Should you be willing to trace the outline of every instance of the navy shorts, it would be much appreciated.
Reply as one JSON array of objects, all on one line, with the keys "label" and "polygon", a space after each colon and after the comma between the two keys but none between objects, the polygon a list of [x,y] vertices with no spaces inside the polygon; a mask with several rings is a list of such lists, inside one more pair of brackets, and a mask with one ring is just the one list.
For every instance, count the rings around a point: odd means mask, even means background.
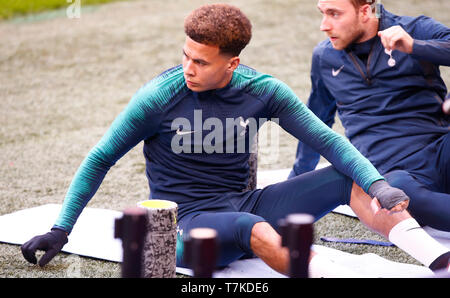
[{"label": "navy shorts", "polygon": [[251,231],[255,223],[264,221],[269,223],[278,231],[278,221],[293,213],[305,213],[313,215],[316,221],[340,205],[349,204],[353,180],[337,171],[333,166],[326,168],[306,173],[291,179],[259,189],[245,192],[224,194],[216,197],[217,207],[212,209],[210,203],[207,210],[197,209],[187,214],[181,210],[185,215],[179,219],[177,238],[177,266],[187,267],[183,260],[183,241],[191,229],[199,227],[206,227],[215,229],[218,233],[219,253],[218,266],[224,266],[238,259],[252,254],[250,243]]}]

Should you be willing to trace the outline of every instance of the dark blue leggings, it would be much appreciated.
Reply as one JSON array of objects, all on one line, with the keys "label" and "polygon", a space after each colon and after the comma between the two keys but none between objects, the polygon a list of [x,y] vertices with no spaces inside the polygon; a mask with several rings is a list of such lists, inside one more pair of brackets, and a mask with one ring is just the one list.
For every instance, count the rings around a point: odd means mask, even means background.
[{"label": "dark blue leggings", "polygon": [[399,170],[397,171],[393,171],[384,175],[390,185],[402,189],[410,198],[408,210],[413,217],[418,221],[420,225],[424,226],[426,225],[439,230],[450,231],[450,194],[432,191],[422,184],[406,171]]},{"label": "dark blue leggings", "polygon": [[[435,150],[433,154],[426,155],[422,154],[421,158],[430,160],[434,166],[432,169],[428,168],[411,171],[398,170],[389,172],[384,175],[388,182],[393,186],[404,190],[406,194],[410,197],[410,202],[408,210],[415,219],[422,225],[426,225],[439,230],[450,231],[450,131],[434,146]],[[433,184],[428,182],[431,176]]]},{"label": "dark blue leggings", "polygon": [[218,210],[196,211],[182,218],[179,222],[179,229],[177,245],[177,266],[186,267],[183,261],[183,240],[192,228],[207,227],[215,229],[218,234],[218,240],[220,249],[218,265],[223,266],[252,253],[250,246],[251,230],[256,222],[267,221],[278,231],[278,220],[291,213],[307,213],[313,215],[317,220],[338,206],[349,203],[352,185],[352,180],[331,167],[306,173],[289,180],[242,194],[227,194],[226,198],[230,203],[229,208],[219,207]]}]

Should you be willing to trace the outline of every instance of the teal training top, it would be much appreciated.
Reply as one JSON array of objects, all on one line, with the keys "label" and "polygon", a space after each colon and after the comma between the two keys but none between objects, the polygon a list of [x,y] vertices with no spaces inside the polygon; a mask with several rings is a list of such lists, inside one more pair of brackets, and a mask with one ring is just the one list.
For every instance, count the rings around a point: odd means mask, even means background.
[{"label": "teal training top", "polygon": [[[229,84],[225,88],[201,92],[194,92],[186,87],[182,66],[180,65],[164,72],[146,84],[135,94],[126,108],[114,121],[108,131],[89,153],[80,166],[67,192],[62,209],[55,226],[70,232],[83,208],[94,195],[109,169],[126,153],[140,142],[144,140],[144,153],[151,198],[171,200],[183,206],[195,204],[214,205],[213,197],[223,193],[240,192],[246,188],[249,175],[248,161],[257,129],[266,121],[276,121],[285,130],[320,153],[341,172],[350,177],[367,192],[372,183],[383,178],[367,159],[360,154],[344,137],[336,133],[316,117],[299,99],[287,85],[269,75],[258,72],[241,64],[235,71]],[[187,207],[180,212],[190,212]]]}]

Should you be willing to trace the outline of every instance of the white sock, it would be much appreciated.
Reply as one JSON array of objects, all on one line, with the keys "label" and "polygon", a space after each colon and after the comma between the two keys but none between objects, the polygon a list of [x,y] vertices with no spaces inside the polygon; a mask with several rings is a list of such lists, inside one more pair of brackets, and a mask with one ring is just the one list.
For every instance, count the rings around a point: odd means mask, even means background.
[{"label": "white sock", "polygon": [[426,266],[429,267],[432,262],[445,253],[450,250],[438,242],[422,229],[415,219],[410,218],[402,221],[392,228],[389,234],[389,240],[401,249]]},{"label": "white sock", "polygon": [[316,254],[309,263],[308,273],[310,278],[362,278],[367,276],[355,272],[343,266],[338,264],[332,260],[320,254]]}]

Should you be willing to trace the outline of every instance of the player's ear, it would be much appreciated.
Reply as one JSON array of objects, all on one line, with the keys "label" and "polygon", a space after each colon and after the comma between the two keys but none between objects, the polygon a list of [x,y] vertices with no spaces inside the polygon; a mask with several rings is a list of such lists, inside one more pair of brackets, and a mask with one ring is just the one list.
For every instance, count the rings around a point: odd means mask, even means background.
[{"label": "player's ear", "polygon": [[374,18],[375,16],[372,11],[372,6],[369,4],[364,4],[366,5],[362,5],[359,9],[359,10],[360,18],[361,16],[363,22],[367,22],[370,18]]},{"label": "player's ear", "polygon": [[229,71],[233,72],[238,66],[240,63],[240,58],[237,56],[233,56],[235,57],[231,57],[229,61],[229,65],[228,70]]}]

